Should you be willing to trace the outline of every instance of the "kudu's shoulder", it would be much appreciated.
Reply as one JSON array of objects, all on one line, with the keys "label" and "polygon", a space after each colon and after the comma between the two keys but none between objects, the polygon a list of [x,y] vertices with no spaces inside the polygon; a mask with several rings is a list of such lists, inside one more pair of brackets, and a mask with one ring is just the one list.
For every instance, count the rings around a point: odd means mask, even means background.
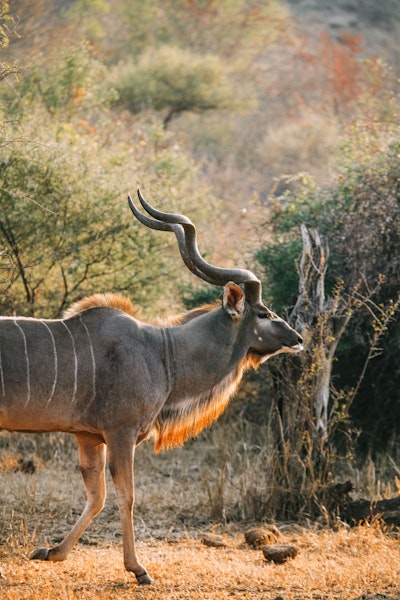
[{"label": "kudu's shoulder", "polygon": [[114,308],[122,311],[133,317],[137,317],[140,312],[140,308],[134,305],[129,298],[118,294],[110,293],[97,293],[90,296],[85,297],[72,305],[64,313],[63,318],[66,319],[70,318],[90,309],[99,307]]}]

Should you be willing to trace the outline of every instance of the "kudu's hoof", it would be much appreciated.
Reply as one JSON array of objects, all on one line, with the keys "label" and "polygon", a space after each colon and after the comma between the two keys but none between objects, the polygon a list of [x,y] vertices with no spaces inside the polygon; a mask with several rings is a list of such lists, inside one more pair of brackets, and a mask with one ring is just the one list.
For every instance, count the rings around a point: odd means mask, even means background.
[{"label": "kudu's hoof", "polygon": [[40,548],[35,551],[34,551],[30,557],[30,560],[38,560],[47,561],[48,559],[50,550],[46,548]]},{"label": "kudu's hoof", "polygon": [[153,581],[146,571],[140,575],[135,574],[137,580],[140,586],[141,585],[150,585],[154,582]]}]

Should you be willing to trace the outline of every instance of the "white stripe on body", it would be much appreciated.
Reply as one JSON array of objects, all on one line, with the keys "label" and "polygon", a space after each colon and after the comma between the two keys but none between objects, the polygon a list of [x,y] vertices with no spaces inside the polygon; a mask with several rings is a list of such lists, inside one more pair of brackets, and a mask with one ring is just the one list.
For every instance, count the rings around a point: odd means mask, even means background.
[{"label": "white stripe on body", "polygon": [[26,336],[22,328],[19,324],[16,319],[14,319],[14,323],[21,333],[22,335],[24,346],[25,358],[26,362],[27,380],[27,400],[26,400],[24,408],[26,408],[30,401],[31,394],[30,383],[30,365],[28,353]]},{"label": "white stripe on body", "polygon": [[83,321],[81,315],[79,315],[79,319],[85,330],[88,338],[90,349],[92,361],[92,388],[93,392],[92,397],[92,401],[93,401],[96,395],[96,365],[94,352],[92,342],[90,336],[89,331],[86,325]]},{"label": "white stripe on body", "polygon": [[53,399],[57,381],[58,377],[58,358],[56,346],[54,337],[52,332],[50,328],[45,322],[41,320],[40,322],[45,326],[49,333],[51,338],[53,347],[54,365],[54,379],[50,396],[47,402],[48,406],[52,400]]},{"label": "white stripe on body", "polygon": [[65,321],[62,320],[60,321],[67,331],[69,335],[72,342],[73,351],[74,359],[74,384],[72,398],[71,403],[74,403],[76,399],[77,387],[78,365],[78,360],[74,338],[72,333],[66,324]]}]

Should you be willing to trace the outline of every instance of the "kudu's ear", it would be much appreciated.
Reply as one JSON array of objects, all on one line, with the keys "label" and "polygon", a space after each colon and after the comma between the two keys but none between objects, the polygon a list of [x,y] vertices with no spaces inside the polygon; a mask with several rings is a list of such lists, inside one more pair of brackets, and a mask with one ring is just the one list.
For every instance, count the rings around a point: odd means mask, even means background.
[{"label": "kudu's ear", "polygon": [[233,282],[229,282],[225,285],[222,297],[222,306],[234,320],[238,318],[242,315],[244,309],[245,303],[245,294],[240,286]]}]

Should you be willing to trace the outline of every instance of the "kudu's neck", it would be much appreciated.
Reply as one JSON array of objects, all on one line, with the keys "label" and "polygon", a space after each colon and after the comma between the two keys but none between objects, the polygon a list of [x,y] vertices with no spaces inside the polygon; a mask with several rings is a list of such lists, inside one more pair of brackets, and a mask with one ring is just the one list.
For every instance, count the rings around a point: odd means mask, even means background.
[{"label": "kudu's neck", "polygon": [[231,373],[242,362],[246,355],[246,348],[240,341],[241,333],[243,329],[240,322],[235,322],[219,307],[210,312],[200,316],[178,327],[174,327],[166,330],[169,342],[171,377],[173,392],[178,396],[196,393],[202,393],[219,383]]},{"label": "kudu's neck", "polygon": [[242,328],[240,324],[232,321],[222,309],[216,309],[183,325],[164,330],[163,334],[167,337],[169,352],[168,360],[170,372],[170,393],[153,427],[156,452],[165,449],[182,445],[187,438],[194,437],[218,418],[225,409],[231,397],[236,390],[246,365],[246,348],[241,339]]}]

